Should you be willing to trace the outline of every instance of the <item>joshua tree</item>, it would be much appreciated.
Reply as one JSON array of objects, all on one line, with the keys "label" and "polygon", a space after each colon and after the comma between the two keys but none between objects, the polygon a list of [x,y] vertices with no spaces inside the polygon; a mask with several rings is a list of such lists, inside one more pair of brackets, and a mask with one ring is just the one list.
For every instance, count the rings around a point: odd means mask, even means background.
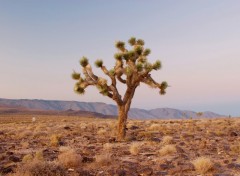
[{"label": "joshua tree", "polygon": [[[128,114],[134,94],[136,89],[141,83],[145,83],[151,87],[160,89],[160,94],[164,95],[168,86],[167,82],[157,83],[152,77],[150,73],[153,70],[159,70],[161,67],[161,63],[158,59],[154,64],[149,63],[147,57],[151,53],[150,49],[144,49],[144,41],[141,39],[136,40],[133,36],[128,42],[133,49],[129,50],[125,48],[125,43],[121,41],[116,42],[115,46],[118,50],[114,56],[116,60],[116,63],[113,69],[108,70],[104,65],[102,60],[96,60],[95,65],[103,71],[110,79],[112,83],[108,83],[106,79],[97,76],[93,73],[92,68],[89,63],[87,57],[81,57],[80,64],[82,68],[83,77],[78,73],[74,71],[72,75],[72,78],[77,81],[74,88],[74,91],[79,94],[83,94],[88,86],[96,86],[99,91],[102,95],[107,96],[115,101],[118,107],[118,140],[124,140],[126,133],[126,125]],[[123,97],[120,94],[117,88],[117,83],[119,82],[126,85],[126,91]]]}]

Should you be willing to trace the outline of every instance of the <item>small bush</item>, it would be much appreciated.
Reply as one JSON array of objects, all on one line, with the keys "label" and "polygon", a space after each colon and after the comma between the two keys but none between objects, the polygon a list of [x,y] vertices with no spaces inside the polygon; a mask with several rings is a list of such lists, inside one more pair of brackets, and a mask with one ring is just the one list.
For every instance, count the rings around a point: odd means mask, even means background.
[{"label": "small bush", "polygon": [[200,157],[198,158],[193,161],[192,162],[194,166],[196,171],[201,174],[205,174],[206,173],[211,169],[213,168],[213,164],[209,158],[205,157]]},{"label": "small bush", "polygon": [[22,166],[17,168],[15,175],[14,173],[13,175],[18,176],[66,176],[67,174],[65,169],[59,165],[53,162],[48,162],[38,161],[36,160],[30,163],[27,163]]},{"label": "small bush", "polygon": [[58,156],[59,163],[60,163],[66,167],[69,168],[75,168],[79,166],[80,164],[81,166],[82,161],[82,157],[79,153],[78,155],[75,150],[70,150],[68,151],[67,151],[59,155]]},{"label": "small bush", "polygon": [[131,154],[134,155],[135,155],[139,154],[141,145],[139,142],[135,142],[131,144],[130,149],[129,149]]},{"label": "small bush", "polygon": [[102,155],[98,155],[94,158],[96,158],[96,164],[97,162],[100,166],[104,166],[110,164],[112,159],[111,160],[111,155],[109,154],[100,154]]},{"label": "small bush", "polygon": [[173,137],[169,136],[164,136],[161,143],[163,145],[171,144],[173,141]]},{"label": "small bush", "polygon": [[60,141],[60,136],[55,134],[53,134],[50,138],[50,142],[51,146],[58,146]]},{"label": "small bush", "polygon": [[159,153],[161,156],[170,155],[176,153],[176,151],[177,151],[175,146],[173,145],[167,145],[163,146],[159,151]]}]

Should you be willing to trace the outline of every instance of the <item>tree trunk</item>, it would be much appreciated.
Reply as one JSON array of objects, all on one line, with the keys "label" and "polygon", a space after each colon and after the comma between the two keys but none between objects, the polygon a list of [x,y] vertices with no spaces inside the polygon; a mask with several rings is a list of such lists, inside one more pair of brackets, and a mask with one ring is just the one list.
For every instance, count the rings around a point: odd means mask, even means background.
[{"label": "tree trunk", "polygon": [[123,141],[126,135],[126,128],[127,116],[128,112],[125,111],[125,107],[123,104],[122,106],[118,106],[118,115],[119,113],[118,120],[118,139],[119,141]]}]

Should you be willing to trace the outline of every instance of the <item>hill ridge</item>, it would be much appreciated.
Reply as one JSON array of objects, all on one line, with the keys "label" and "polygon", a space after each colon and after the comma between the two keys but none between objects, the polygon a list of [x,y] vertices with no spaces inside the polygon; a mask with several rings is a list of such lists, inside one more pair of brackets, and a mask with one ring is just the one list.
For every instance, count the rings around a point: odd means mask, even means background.
[{"label": "hill ridge", "polygon": [[[82,102],[76,101],[58,100],[54,100],[32,99],[10,99],[0,98],[0,104],[4,105],[13,106],[19,106],[24,107],[28,109],[41,110],[47,111],[51,110],[56,111],[65,111],[70,109],[74,111],[86,111],[99,113],[105,115],[109,115],[116,116],[118,111],[116,106],[111,104],[107,104],[102,102]],[[131,108],[128,115],[130,118],[139,119],[174,119],[191,118],[189,117],[195,118],[199,117],[196,112],[187,110],[182,110],[171,108],[156,108],[148,110],[144,109],[136,108]],[[218,117],[223,117],[225,116],[209,111],[205,111],[201,117],[211,118]]]}]

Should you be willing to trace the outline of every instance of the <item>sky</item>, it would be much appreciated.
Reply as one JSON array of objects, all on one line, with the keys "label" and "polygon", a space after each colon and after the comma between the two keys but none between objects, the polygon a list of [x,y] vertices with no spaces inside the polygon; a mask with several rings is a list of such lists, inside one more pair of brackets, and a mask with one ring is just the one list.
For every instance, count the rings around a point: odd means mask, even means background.
[{"label": "sky", "polygon": [[[161,60],[163,66],[161,70],[151,72],[157,82],[167,81],[171,87],[167,88],[167,95],[159,96],[158,90],[152,89],[142,84],[137,90],[132,103],[132,107],[149,109],[166,107],[200,112],[205,111],[211,111],[225,115],[240,116],[240,0],[172,0],[168,1],[158,0],[147,1],[141,0],[124,0],[118,1],[102,0],[80,1],[74,0],[68,1],[64,0],[43,0],[39,1],[29,0],[0,0],[0,97],[12,99],[34,99],[69,100],[91,102],[104,102],[110,104],[116,103],[107,97],[100,95],[95,87],[88,88],[83,96],[76,95],[73,90],[75,81],[71,79],[72,70],[81,71],[79,61],[82,56],[88,57],[91,64],[100,57],[108,68],[113,67],[115,62],[113,56],[116,51],[114,45],[117,40],[127,41],[132,36],[144,39],[147,48],[151,49],[152,53],[149,57],[149,61]],[[95,72],[102,75],[96,67]],[[125,90],[120,85],[121,91]]]}]

